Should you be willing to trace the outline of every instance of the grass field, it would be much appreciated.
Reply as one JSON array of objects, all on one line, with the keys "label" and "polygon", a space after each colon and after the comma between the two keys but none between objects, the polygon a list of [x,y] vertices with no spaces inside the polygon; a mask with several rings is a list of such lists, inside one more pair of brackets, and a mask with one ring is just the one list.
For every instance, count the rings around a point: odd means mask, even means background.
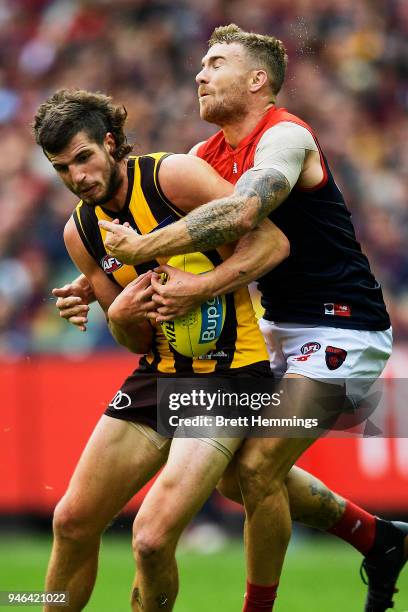
[{"label": "grass field", "polygon": [[[360,580],[358,571],[360,558],[353,550],[339,542],[315,538],[292,543],[287,559],[275,612],[362,612],[365,588]],[[181,589],[175,612],[237,612],[241,611],[244,579],[244,568],[241,544],[237,543],[228,543],[220,552],[206,555],[181,551],[178,556],[180,569]],[[127,603],[129,590],[133,572],[133,563],[128,539],[108,534],[103,544],[98,581],[92,598],[86,610],[90,612],[125,612],[129,610]],[[0,590],[41,590],[50,544],[48,539],[37,537],[3,537],[0,543]],[[408,570],[399,581],[401,592],[397,597],[395,612],[408,612]],[[38,606],[30,606],[29,610],[38,610]]]}]

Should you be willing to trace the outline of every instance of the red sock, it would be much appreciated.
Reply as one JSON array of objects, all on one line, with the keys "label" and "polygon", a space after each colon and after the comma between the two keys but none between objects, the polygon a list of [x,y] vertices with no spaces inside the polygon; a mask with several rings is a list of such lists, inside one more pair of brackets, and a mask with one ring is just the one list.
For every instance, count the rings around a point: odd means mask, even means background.
[{"label": "red sock", "polygon": [[364,555],[371,549],[374,543],[376,528],[376,517],[347,500],[345,510],[338,523],[329,529],[327,531],[348,542]]},{"label": "red sock", "polygon": [[246,591],[244,605],[242,612],[271,612],[277,595],[278,584],[271,586],[254,585],[247,581]]}]

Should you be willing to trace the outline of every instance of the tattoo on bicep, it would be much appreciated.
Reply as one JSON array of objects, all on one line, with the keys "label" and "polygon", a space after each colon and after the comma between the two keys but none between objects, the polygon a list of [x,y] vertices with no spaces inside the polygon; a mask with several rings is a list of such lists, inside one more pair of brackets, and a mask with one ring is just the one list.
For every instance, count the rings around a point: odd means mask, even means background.
[{"label": "tattoo on bicep", "polygon": [[261,222],[264,218],[274,210],[286,199],[290,192],[290,186],[288,181],[284,175],[278,171],[273,169],[247,171],[239,180],[236,185],[236,193],[247,198],[255,201],[257,208],[257,223]]},{"label": "tattoo on bicep", "polygon": [[230,197],[217,200],[198,208],[185,217],[185,221],[192,244],[197,251],[205,251],[236,240],[248,231],[250,227],[255,227],[271,212],[281,204],[290,192],[290,186],[285,176],[277,170],[268,169],[244,173],[237,183],[235,191]]}]

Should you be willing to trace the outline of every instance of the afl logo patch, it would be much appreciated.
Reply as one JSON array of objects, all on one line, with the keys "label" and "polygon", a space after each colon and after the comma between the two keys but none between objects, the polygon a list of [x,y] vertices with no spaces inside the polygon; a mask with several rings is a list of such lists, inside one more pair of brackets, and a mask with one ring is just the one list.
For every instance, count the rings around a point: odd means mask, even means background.
[{"label": "afl logo patch", "polygon": [[301,347],[300,351],[303,355],[315,353],[321,349],[321,344],[317,342],[308,342]]},{"label": "afl logo patch", "polygon": [[343,349],[331,346],[327,346],[325,350],[325,354],[326,364],[329,370],[334,370],[339,368],[343,364],[345,360],[348,352]]},{"label": "afl logo patch", "polygon": [[122,263],[118,261],[115,257],[109,255],[105,255],[101,260],[101,264],[102,268],[105,273],[110,274],[121,268],[123,265]]}]

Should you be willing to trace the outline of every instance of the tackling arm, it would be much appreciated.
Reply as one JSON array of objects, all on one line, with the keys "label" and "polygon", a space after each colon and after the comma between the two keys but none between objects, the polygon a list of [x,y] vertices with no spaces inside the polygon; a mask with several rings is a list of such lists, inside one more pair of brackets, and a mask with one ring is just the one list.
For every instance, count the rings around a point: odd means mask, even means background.
[{"label": "tackling arm", "polygon": [[[204,251],[216,248],[223,244],[233,242],[254,228],[271,212],[281,204],[290,192],[290,185],[283,174],[273,169],[247,171],[238,182],[232,194],[230,184],[225,181],[206,163],[192,155],[179,155],[166,158],[160,169],[160,180],[162,188],[168,198],[188,213],[186,217],[177,222],[150,234],[139,236],[131,229],[106,221],[99,221],[100,226],[108,231],[105,245],[108,251],[124,263],[136,264],[162,256],[166,257],[189,252]],[[163,177],[165,170],[171,167],[172,171]]]},{"label": "tackling arm", "polygon": [[[157,276],[153,277],[152,284],[156,291],[154,299],[158,305],[159,320],[167,320],[184,314],[210,297],[230,292],[247,285],[283,261],[289,255],[289,242],[281,230],[268,219],[264,219],[258,226],[241,238],[234,248],[231,244],[218,247],[225,261],[212,272],[198,276],[182,272],[168,266],[161,266],[156,272],[165,272],[167,276],[166,284],[162,286]],[[185,161],[185,156],[180,156],[180,160],[174,159],[172,165],[164,165],[164,172],[160,174],[161,186],[167,197],[186,212],[217,195],[231,194],[233,190],[232,185],[223,180],[214,170],[201,160],[197,159]],[[200,188],[197,190],[197,179],[199,179]],[[177,171],[181,173],[178,181]]]},{"label": "tackling arm", "polygon": [[[281,231],[266,218],[259,226],[240,239],[231,255],[221,264],[212,271],[205,274],[196,275],[164,265],[155,270],[156,274],[152,278],[152,285],[155,291],[153,298],[157,305],[157,313],[151,313],[149,317],[162,321],[172,320],[185,314],[207,300],[215,296],[235,291],[261,276],[281,263],[289,254],[289,242]],[[162,284],[158,273],[166,273],[167,277],[166,283]],[[223,253],[232,251],[228,244],[220,249]]]},{"label": "tackling arm", "polygon": [[[209,297],[214,297],[218,295],[233,292],[259,278],[278,265],[289,256],[290,250],[289,241],[279,228],[268,219],[264,219],[260,224],[241,238],[237,243],[233,251],[224,262],[204,276],[207,283]],[[231,249],[226,246],[219,248],[221,252],[226,251],[230,253]]]},{"label": "tackling arm", "polygon": [[254,228],[284,201],[290,192],[290,186],[285,176],[276,170],[269,169],[265,170],[248,171],[238,180],[234,193],[229,197],[213,201],[187,215],[184,220],[186,235],[184,239],[185,248],[192,248],[199,251],[211,249],[226,243],[233,242]]}]

